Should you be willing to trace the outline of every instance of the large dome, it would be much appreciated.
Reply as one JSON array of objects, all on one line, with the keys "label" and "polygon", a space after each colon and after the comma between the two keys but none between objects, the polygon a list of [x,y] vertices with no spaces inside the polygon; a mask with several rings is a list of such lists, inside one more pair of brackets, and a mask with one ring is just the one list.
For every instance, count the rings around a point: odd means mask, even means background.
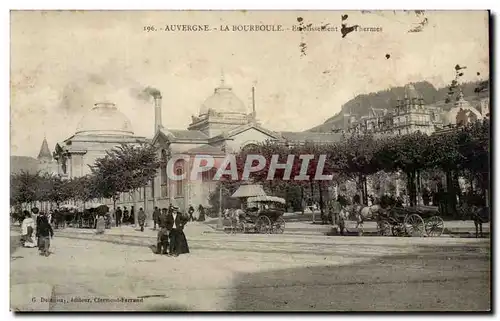
[{"label": "large dome", "polygon": [[134,134],[130,120],[125,115],[119,111],[114,103],[106,102],[95,103],[93,108],[82,119],[79,123],[76,130],[76,134],[112,135],[131,136]]},{"label": "large dome", "polygon": [[242,101],[233,93],[232,88],[223,84],[214,90],[214,94],[205,100],[200,109],[199,116],[206,115],[210,109],[214,111],[219,113],[234,114],[247,114],[247,109]]}]

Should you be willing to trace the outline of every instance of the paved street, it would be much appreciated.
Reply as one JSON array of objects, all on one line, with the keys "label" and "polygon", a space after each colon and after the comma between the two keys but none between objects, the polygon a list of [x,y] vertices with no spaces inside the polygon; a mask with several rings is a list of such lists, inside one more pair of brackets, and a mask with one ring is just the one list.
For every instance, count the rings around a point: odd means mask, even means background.
[{"label": "paved street", "polygon": [[[148,229],[143,233],[128,227],[107,230],[105,235],[95,236],[92,230],[57,230],[52,245],[53,254],[48,258],[38,256],[35,249],[18,248],[11,256],[11,282],[13,286],[21,284],[50,284],[53,288],[50,309],[54,311],[138,310],[155,311],[191,310],[216,311],[299,311],[349,311],[380,310],[425,311],[434,310],[457,311],[484,311],[490,309],[490,250],[489,239],[364,237],[329,237],[317,235],[232,235],[205,233],[210,228],[198,223],[192,223],[185,228],[192,253],[175,258],[155,255],[148,246],[155,243],[155,232]],[[105,302],[119,298],[134,299],[139,302]]]}]

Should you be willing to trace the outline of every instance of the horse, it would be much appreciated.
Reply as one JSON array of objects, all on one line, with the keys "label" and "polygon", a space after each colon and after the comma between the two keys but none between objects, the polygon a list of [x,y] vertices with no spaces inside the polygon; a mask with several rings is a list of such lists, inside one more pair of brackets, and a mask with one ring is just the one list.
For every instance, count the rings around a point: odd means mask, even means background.
[{"label": "horse", "polygon": [[485,223],[489,223],[490,221],[490,211],[489,207],[479,207],[473,206],[471,209],[471,215],[473,222],[474,220],[475,230],[476,231],[475,235],[477,239],[479,234],[480,234],[481,238],[483,237],[483,233],[482,224]]}]

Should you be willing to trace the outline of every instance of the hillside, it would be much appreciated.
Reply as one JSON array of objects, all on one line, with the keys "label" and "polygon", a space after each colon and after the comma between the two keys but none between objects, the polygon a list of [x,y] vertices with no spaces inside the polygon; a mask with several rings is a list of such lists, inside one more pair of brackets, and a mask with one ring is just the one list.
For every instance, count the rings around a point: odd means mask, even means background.
[{"label": "hillside", "polygon": [[39,161],[34,158],[26,156],[10,156],[10,173],[12,174],[14,173],[18,173],[23,170],[32,173],[36,173],[38,169],[38,162]]},{"label": "hillside", "polygon": [[[345,103],[342,107],[342,111],[331,117],[322,124],[307,130],[316,132],[321,131],[330,131],[331,126],[328,126],[339,114],[350,113],[360,116],[368,115],[370,107],[381,109],[392,109],[396,106],[397,99],[402,99],[404,96],[404,87],[394,87],[390,89],[367,94],[359,95]],[[413,84],[416,89],[423,97],[425,104],[431,104],[444,101],[448,96],[448,87],[436,89],[433,85],[426,81],[418,82]],[[477,99],[479,97],[483,97],[488,94],[482,93],[475,93],[475,89],[485,81],[468,82],[461,85],[464,96],[469,100]]]}]

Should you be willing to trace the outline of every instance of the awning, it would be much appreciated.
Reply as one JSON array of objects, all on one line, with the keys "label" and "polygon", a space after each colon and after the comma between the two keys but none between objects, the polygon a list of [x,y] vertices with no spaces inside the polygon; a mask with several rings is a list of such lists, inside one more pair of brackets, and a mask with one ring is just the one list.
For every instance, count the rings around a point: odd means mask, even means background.
[{"label": "awning", "polygon": [[254,197],[251,197],[246,200],[250,203],[257,202],[275,202],[283,204],[287,204],[286,203],[285,199],[279,197],[273,196],[258,196]]},{"label": "awning", "polygon": [[90,203],[86,203],[84,204],[85,209],[90,209],[99,207],[104,205],[106,205],[102,203],[92,202]]},{"label": "awning", "polygon": [[266,196],[266,194],[261,185],[241,185],[237,190],[232,196],[232,197],[237,198],[241,198],[259,196]]}]

